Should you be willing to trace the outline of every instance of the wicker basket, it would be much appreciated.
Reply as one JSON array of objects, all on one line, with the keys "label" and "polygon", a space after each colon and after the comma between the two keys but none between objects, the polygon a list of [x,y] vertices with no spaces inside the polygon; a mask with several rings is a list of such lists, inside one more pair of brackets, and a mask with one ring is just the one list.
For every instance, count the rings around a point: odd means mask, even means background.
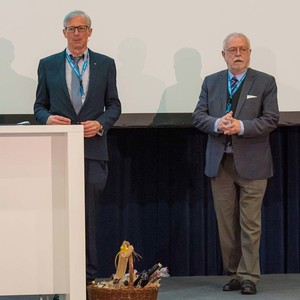
[{"label": "wicker basket", "polygon": [[159,284],[152,284],[148,285],[143,288],[137,288],[133,287],[133,272],[134,274],[133,260],[132,255],[129,259],[129,286],[127,287],[105,288],[99,287],[96,285],[91,285],[87,286],[87,292],[88,300],[156,300],[159,288]]},{"label": "wicker basket", "polygon": [[128,287],[111,289],[105,288],[100,288],[96,286],[88,286],[87,289],[88,296],[88,300],[156,300],[157,298],[158,291],[158,287],[150,287],[138,288]]}]

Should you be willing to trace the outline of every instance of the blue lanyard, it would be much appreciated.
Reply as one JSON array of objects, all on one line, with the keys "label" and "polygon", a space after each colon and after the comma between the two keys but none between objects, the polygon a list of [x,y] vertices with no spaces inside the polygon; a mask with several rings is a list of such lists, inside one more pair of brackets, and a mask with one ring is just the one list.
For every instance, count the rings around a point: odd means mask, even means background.
[{"label": "blue lanyard", "polygon": [[230,99],[232,99],[233,94],[236,92],[242,83],[247,73],[248,72],[246,72],[235,87],[234,90],[231,90],[230,79],[228,75],[228,90]]},{"label": "blue lanyard", "polygon": [[84,91],[82,81],[82,77],[84,73],[86,70],[88,63],[88,53],[86,59],[87,60],[85,60],[82,68],[82,72],[80,73],[78,68],[75,65],[73,61],[67,53],[66,52],[66,57],[70,65],[78,77],[80,81],[80,92],[82,97],[84,95]]},{"label": "blue lanyard", "polygon": [[233,95],[238,89],[242,83],[247,73],[246,71],[245,73],[232,91],[230,83],[230,78],[228,75],[228,88],[229,98],[226,105],[226,111],[227,113],[230,112],[232,104],[232,99]]}]

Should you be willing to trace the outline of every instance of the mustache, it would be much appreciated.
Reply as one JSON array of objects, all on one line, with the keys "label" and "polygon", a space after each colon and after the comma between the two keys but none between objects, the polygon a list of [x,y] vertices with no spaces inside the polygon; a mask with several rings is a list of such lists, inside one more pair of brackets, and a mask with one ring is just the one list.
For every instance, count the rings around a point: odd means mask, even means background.
[{"label": "mustache", "polygon": [[244,60],[240,58],[236,58],[235,60],[234,58],[234,62],[244,62]]}]

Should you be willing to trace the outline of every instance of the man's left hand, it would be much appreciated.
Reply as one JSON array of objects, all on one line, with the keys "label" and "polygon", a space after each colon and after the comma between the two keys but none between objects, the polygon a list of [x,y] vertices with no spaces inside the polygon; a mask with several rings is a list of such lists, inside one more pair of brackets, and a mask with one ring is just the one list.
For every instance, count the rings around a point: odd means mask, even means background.
[{"label": "man's left hand", "polygon": [[100,132],[102,131],[102,126],[98,121],[92,120],[93,121],[89,120],[87,121],[79,123],[84,126],[84,137],[89,138],[94,136]]}]

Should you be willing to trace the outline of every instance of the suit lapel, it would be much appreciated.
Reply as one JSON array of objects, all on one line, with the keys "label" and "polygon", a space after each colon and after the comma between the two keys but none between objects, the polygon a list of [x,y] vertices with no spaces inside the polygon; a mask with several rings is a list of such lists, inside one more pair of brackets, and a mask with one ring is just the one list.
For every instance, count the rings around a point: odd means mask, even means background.
[{"label": "suit lapel", "polygon": [[89,50],[89,69],[90,67],[89,74],[89,83],[87,95],[84,104],[87,102],[88,102],[95,85],[98,71],[99,71],[99,67],[100,63],[98,59],[97,61],[96,55],[94,55],[93,51]]},{"label": "suit lapel", "polygon": [[59,81],[60,82],[63,84],[63,90],[66,95],[69,99],[71,104],[72,105],[68,89],[66,81],[66,50],[58,54],[56,62],[58,71]]},{"label": "suit lapel", "polygon": [[[221,112],[220,112],[223,116],[224,112],[226,112],[227,94],[227,88],[228,90],[227,83],[228,73],[226,69],[225,71],[221,72],[220,77],[219,79],[218,79],[220,83],[219,87],[219,91],[221,107]],[[226,91],[224,94],[224,90]]]},{"label": "suit lapel", "polygon": [[249,92],[254,80],[254,76],[253,72],[251,68],[249,68],[246,75],[244,83],[242,87],[242,89],[237,106],[235,114],[236,118],[238,116],[247,98],[247,96],[249,93]]}]

